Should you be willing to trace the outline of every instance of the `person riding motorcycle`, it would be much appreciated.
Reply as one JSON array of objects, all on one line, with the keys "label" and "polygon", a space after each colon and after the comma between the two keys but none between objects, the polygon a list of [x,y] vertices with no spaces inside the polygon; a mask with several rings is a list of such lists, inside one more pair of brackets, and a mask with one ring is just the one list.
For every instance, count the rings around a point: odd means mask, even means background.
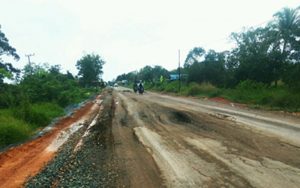
[{"label": "person riding motorcycle", "polygon": [[143,94],[144,90],[144,87],[141,79],[139,82],[135,82],[133,86],[133,89],[135,93],[138,92],[139,94]]}]

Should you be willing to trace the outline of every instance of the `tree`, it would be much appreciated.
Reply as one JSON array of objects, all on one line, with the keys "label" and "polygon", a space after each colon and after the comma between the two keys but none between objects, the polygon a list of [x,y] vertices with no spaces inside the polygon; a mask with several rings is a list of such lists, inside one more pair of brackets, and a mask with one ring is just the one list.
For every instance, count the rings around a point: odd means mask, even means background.
[{"label": "tree", "polygon": [[153,82],[154,74],[153,68],[150,66],[147,66],[143,67],[139,72],[139,76],[138,74],[139,79],[143,80],[144,81],[151,82],[151,83]]},{"label": "tree", "polygon": [[294,9],[290,8],[284,8],[280,11],[275,14],[274,13],[275,21],[273,24],[274,31],[276,32],[277,46],[281,50],[280,56],[281,61],[282,59],[282,64],[284,64],[284,71],[282,79],[292,88],[300,89],[300,82],[299,78],[300,72],[299,66],[300,58],[300,18],[299,11],[300,7]]},{"label": "tree", "polygon": [[186,68],[197,62],[200,62],[201,60],[201,59],[205,53],[205,50],[201,47],[196,47],[191,50],[190,51],[187,56],[185,60],[184,67]]},{"label": "tree", "polygon": [[1,24],[0,27],[0,83],[3,83],[3,79],[6,78],[12,78],[12,73],[17,73],[21,72],[19,70],[14,68],[11,63],[3,62],[3,59],[2,61],[1,56],[5,55],[8,56],[12,56],[15,60],[19,60],[19,56],[16,52],[16,49],[11,46],[10,47],[9,41],[1,30]]},{"label": "tree", "polygon": [[[229,64],[234,65],[235,69],[234,75],[236,80],[241,81],[249,79],[252,80],[265,83],[270,85],[273,81],[277,82],[280,78],[284,65],[282,62],[282,57],[280,57],[280,52],[276,45],[276,41],[274,37],[274,32],[271,27],[266,27],[264,28],[250,29],[244,32],[238,33],[233,33],[232,37],[237,44],[237,48],[233,49],[230,61],[236,61]],[[236,57],[232,57],[233,54]]]},{"label": "tree", "polygon": [[89,54],[84,56],[79,60],[77,61],[76,66],[79,71],[78,74],[79,79],[81,84],[86,87],[94,86],[98,83],[100,82],[102,73],[103,73],[102,69],[105,62],[99,55],[91,54]]},{"label": "tree", "polygon": [[[284,8],[280,11],[275,14],[274,15],[275,19],[274,28],[277,32],[277,40],[279,45],[277,46],[281,47],[281,49],[282,55],[288,58],[289,58],[296,52],[292,50],[292,47],[298,44],[299,44],[299,40],[296,39],[300,37],[300,17],[299,12],[298,12],[300,7],[299,7],[295,9],[289,8]],[[299,54],[299,50],[298,48],[298,52]]]},{"label": "tree", "polygon": [[[207,82],[211,83],[217,86],[222,86],[224,85],[225,75],[225,52],[218,53],[213,50],[210,50],[206,53],[204,53],[200,55],[205,57],[202,61],[196,60],[195,60],[193,64],[189,65],[189,67],[187,67],[188,73],[188,80],[191,82],[199,82],[197,83]],[[205,52],[203,49],[200,51]]]}]

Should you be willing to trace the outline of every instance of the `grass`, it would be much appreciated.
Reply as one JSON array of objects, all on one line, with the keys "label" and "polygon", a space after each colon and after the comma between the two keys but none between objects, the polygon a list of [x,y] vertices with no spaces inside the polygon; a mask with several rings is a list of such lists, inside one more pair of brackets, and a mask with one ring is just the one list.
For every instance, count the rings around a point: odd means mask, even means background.
[{"label": "grass", "polygon": [[0,148],[4,147],[8,145],[22,141],[30,137],[34,131],[35,127],[34,125],[29,124],[22,120],[15,118],[11,109],[7,109],[3,110],[0,110]]},{"label": "grass", "polygon": [[0,148],[4,147],[11,144],[20,142],[25,140],[32,136],[39,127],[43,127],[47,125],[51,122],[53,118],[63,115],[64,112],[62,108],[56,104],[50,103],[39,103],[25,106],[24,105],[17,108],[0,109]]},{"label": "grass", "polygon": [[223,90],[223,92],[221,96],[235,102],[243,103],[251,105],[258,107],[276,110],[293,111],[300,111],[300,93],[288,89],[288,88],[283,87],[279,87],[277,88],[269,88],[253,89],[247,88],[249,89],[242,89],[240,88]]},{"label": "grass", "polygon": [[257,107],[275,110],[294,111],[300,111],[300,92],[292,90],[283,85],[276,87],[272,87],[265,85],[261,83],[257,83],[252,81],[247,80],[242,82],[234,89],[230,89],[218,88],[209,83],[190,83],[188,84],[182,83],[180,93],[178,87],[179,83],[176,81],[153,85],[150,88],[148,85],[148,89],[162,92],[171,93],[175,93],[178,95],[188,96],[207,97],[222,97],[235,102],[248,104],[248,105]]},{"label": "grass", "polygon": [[[88,88],[84,89],[75,89],[71,91],[62,91],[60,97],[50,102],[41,102],[30,104],[28,97],[19,98],[13,95],[6,95],[16,99],[19,103],[10,103],[7,105],[2,105],[0,111],[0,148],[3,148],[11,144],[17,143],[25,140],[29,138],[39,129],[46,126],[56,117],[58,117],[64,114],[64,107],[71,104],[78,103],[100,92],[98,88]],[[9,100],[7,100],[1,100],[5,102]]]},{"label": "grass", "polygon": [[38,103],[36,104],[25,104],[17,108],[13,108],[14,114],[14,116],[19,119],[21,119],[28,123],[33,124],[39,127],[42,127],[48,125],[51,121],[54,118],[58,116],[63,115],[64,112],[62,108],[58,105],[54,103]]}]

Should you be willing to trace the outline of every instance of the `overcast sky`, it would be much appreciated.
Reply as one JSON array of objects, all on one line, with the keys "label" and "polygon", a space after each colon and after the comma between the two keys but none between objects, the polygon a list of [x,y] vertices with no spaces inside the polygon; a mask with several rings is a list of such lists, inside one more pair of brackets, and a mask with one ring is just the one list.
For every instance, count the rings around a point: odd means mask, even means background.
[{"label": "overcast sky", "polygon": [[31,60],[36,63],[49,63],[50,65],[61,64],[64,71],[68,70],[77,75],[76,63],[84,54],[93,52],[99,54],[105,61],[103,78],[108,81],[120,74],[140,69],[146,65],[160,65],[170,70],[176,68],[178,61],[178,49],[181,49],[181,62],[183,62],[189,50],[197,46],[203,47],[207,50],[212,49],[219,51],[230,49],[233,44],[229,42],[228,38],[231,32],[239,32],[244,27],[259,26],[272,19],[272,15],[284,7],[294,8],[300,5],[299,0],[165,0],[34,0],[0,0],[0,19],[1,29],[7,36],[12,46],[16,48],[21,58],[19,62],[14,62],[15,66],[21,68],[28,62],[24,54],[35,53]]}]

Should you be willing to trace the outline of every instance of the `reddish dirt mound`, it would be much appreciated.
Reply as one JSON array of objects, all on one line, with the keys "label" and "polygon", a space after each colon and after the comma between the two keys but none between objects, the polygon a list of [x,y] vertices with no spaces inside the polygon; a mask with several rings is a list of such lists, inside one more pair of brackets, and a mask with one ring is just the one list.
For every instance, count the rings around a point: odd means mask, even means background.
[{"label": "reddish dirt mound", "polygon": [[220,97],[215,97],[213,98],[209,98],[210,101],[218,102],[226,104],[231,104],[232,102],[224,98]]},{"label": "reddish dirt mound", "polygon": [[207,99],[214,102],[215,102],[224,104],[238,107],[247,107],[247,106],[246,104],[236,103],[224,98],[220,97],[216,97],[212,98]]},{"label": "reddish dirt mound", "polygon": [[95,105],[93,102],[89,102],[83,107],[74,112],[73,116],[66,117],[59,121],[53,129],[53,130],[47,133],[43,136],[36,139],[28,142],[16,147],[10,149],[4,152],[0,153],[0,180],[1,184],[0,187],[21,187],[25,180],[29,177],[34,175],[50,160],[54,157],[55,153],[46,151],[47,146],[53,141],[60,132],[62,130],[68,127],[73,123],[79,120],[84,116],[88,116],[92,114]]}]

